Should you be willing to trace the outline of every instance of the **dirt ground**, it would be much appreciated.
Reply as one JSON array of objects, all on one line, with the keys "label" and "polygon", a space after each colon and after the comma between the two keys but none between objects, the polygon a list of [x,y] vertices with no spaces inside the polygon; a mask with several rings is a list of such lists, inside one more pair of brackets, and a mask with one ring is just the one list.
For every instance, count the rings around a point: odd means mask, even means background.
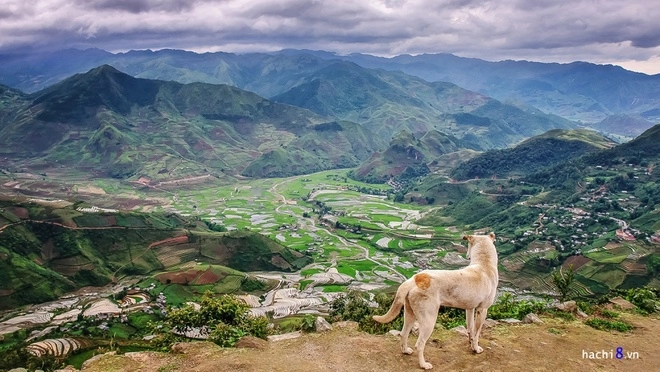
[{"label": "dirt ground", "polygon": [[[595,330],[578,321],[567,322],[562,320],[542,317],[544,324],[498,325],[485,330],[480,344],[486,350],[477,356],[469,350],[467,338],[450,330],[436,330],[426,349],[426,360],[433,364],[435,371],[618,371],[645,371],[660,370],[657,349],[660,344],[660,317],[644,317],[627,314],[621,315],[636,327],[632,333],[607,332]],[[152,371],[156,372],[175,371],[198,371],[202,372],[235,371],[419,371],[416,355],[404,355],[400,352],[398,337],[387,335],[371,335],[349,328],[335,329],[325,334],[308,334],[293,340],[263,342],[263,349],[223,349],[207,342],[188,344],[183,347],[183,353],[171,354],[150,352],[130,353],[123,355],[105,355],[84,367],[82,371]],[[615,356],[617,347],[622,347],[624,355],[630,352],[638,352],[639,359],[583,359],[583,354],[605,351]]]}]

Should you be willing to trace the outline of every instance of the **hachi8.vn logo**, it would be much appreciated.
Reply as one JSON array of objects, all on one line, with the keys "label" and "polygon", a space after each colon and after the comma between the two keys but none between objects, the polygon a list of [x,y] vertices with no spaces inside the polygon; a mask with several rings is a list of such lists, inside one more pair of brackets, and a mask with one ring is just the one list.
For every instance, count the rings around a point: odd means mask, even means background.
[{"label": "hachi8.vn logo", "polygon": [[639,359],[639,353],[634,351],[629,351],[624,353],[623,347],[617,347],[616,349],[612,350],[589,351],[582,349],[582,358],[585,359]]}]

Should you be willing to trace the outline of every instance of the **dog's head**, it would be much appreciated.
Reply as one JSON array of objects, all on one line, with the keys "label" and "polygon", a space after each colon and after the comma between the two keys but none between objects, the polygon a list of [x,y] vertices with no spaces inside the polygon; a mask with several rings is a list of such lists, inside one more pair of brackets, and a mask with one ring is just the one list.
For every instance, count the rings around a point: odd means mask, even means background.
[{"label": "dog's head", "polygon": [[473,248],[476,244],[477,246],[479,242],[485,241],[491,244],[496,240],[496,235],[492,232],[487,235],[465,235],[461,238],[468,241],[468,249],[466,255],[466,259],[471,259]]}]

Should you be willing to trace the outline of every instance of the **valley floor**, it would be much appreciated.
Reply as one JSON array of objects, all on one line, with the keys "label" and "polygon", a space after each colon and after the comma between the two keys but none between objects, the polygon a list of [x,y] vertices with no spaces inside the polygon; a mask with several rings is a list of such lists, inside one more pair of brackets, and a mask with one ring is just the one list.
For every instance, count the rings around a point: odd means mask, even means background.
[{"label": "valley floor", "polygon": [[[660,318],[621,314],[636,327],[632,333],[605,332],[593,329],[578,321],[568,322],[552,318],[543,318],[544,324],[506,325],[501,324],[485,330],[481,343],[486,351],[477,356],[469,350],[466,337],[450,330],[435,330],[426,349],[426,359],[435,366],[433,370],[470,371],[627,371],[633,370],[644,371],[657,370],[657,346],[660,329]],[[401,354],[397,337],[386,335],[371,335],[348,328],[340,329],[336,328],[326,334],[308,334],[293,340],[264,342],[264,349],[222,349],[208,342],[185,344],[181,349],[183,353],[173,354],[150,352],[129,353],[121,356],[106,355],[90,363],[82,370],[91,372],[115,370],[132,371],[310,371],[418,371],[417,357]],[[618,347],[623,348],[624,356],[633,351],[639,354],[637,359],[586,359],[590,352],[612,351],[614,356]]]}]

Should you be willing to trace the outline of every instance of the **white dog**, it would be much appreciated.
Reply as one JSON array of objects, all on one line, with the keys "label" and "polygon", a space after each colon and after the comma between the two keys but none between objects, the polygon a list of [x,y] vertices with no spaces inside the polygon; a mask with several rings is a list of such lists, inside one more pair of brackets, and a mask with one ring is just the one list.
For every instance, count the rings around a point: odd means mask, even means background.
[{"label": "white dog", "polygon": [[388,323],[395,319],[403,306],[404,310],[404,324],[401,334],[402,353],[411,354],[413,350],[408,345],[408,336],[415,322],[419,323],[419,333],[415,346],[417,350],[420,368],[431,369],[433,365],[425,361],[424,354],[425,345],[435,326],[440,306],[454,307],[466,310],[466,319],[471,349],[476,353],[484,351],[478,344],[482,326],[486,317],[488,309],[495,300],[498,283],[497,253],[494,245],[495,233],[488,235],[467,235],[462,238],[468,241],[467,257],[471,261],[467,267],[457,270],[425,270],[418,273],[400,285],[390,309],[385,315],[372,317],[379,323]]}]

